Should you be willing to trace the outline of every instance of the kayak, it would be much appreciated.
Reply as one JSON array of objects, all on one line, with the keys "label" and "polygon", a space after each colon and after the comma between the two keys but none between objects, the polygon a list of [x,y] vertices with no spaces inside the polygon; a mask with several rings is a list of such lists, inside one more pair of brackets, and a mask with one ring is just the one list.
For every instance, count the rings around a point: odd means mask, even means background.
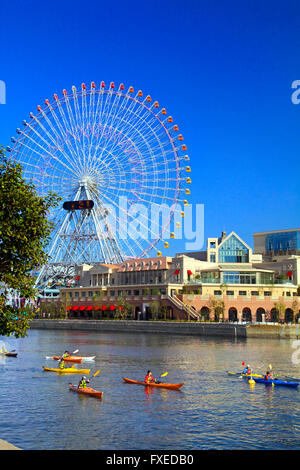
[{"label": "kayak", "polygon": [[17,357],[17,354],[19,353],[7,352],[5,353],[1,352],[1,356],[2,355],[9,357]]},{"label": "kayak", "polygon": [[[77,356],[69,356],[64,358],[63,359],[65,362],[69,362],[80,363],[82,362],[82,358]],[[54,360],[58,360],[62,359],[62,358],[63,357],[59,356],[54,356],[52,357]]]},{"label": "kayak", "polygon": [[286,376],[287,380],[290,381],[296,382],[300,382],[300,378],[298,378],[291,376]]},{"label": "kayak", "polygon": [[53,368],[43,367],[44,371],[49,371],[61,373],[77,373],[88,374],[90,373],[90,369],[77,369],[74,367],[70,367],[62,369],[58,368]]},{"label": "kayak", "polygon": [[[79,363],[89,361],[94,361],[94,360],[96,356],[72,356],[64,358],[65,361],[70,362],[74,362]],[[46,359],[50,358],[51,359],[59,360],[62,358],[58,356],[51,357],[47,356],[46,355]]]},{"label": "kayak", "polygon": [[[299,383],[294,382],[290,382],[277,379],[269,379],[267,380],[263,378],[259,378],[253,377],[253,380],[258,383],[262,383],[268,385],[273,385],[271,384],[282,386],[286,386],[290,387],[295,388],[299,386]],[[250,380],[250,377],[249,378]]]},{"label": "kayak", "polygon": [[263,375],[255,374],[248,374],[238,373],[227,371],[228,374],[231,375],[239,376],[247,378],[255,377],[259,378],[263,378]]},{"label": "kayak", "polygon": [[82,394],[92,396],[99,399],[102,399],[103,393],[102,391],[97,391],[90,387],[80,388],[70,383],[69,385],[69,389],[80,394]]},{"label": "kayak", "polygon": [[142,381],[138,381],[122,377],[125,383],[136,384],[147,386],[155,387],[160,388],[164,388],[172,390],[178,390],[185,384],[183,383],[178,384],[162,383],[146,383]]}]

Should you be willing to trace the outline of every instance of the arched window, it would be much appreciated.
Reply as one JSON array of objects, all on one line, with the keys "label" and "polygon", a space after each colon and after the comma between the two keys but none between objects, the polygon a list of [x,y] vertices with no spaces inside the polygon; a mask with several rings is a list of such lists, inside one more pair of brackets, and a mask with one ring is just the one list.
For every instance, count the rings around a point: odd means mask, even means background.
[{"label": "arched window", "polygon": [[237,320],[237,309],[233,307],[231,307],[228,312],[228,318],[230,322],[236,322]]},{"label": "arched window", "polygon": [[250,308],[246,307],[245,307],[242,312],[242,319],[243,321],[252,322],[252,316]]}]

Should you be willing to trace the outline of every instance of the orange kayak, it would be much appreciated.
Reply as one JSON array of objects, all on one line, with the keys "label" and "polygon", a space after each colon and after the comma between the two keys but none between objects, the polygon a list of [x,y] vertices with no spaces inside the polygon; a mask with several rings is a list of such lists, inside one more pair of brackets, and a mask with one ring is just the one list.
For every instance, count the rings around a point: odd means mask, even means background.
[{"label": "orange kayak", "polygon": [[93,389],[94,388],[88,387],[82,388],[78,388],[77,386],[70,383],[69,386],[70,390],[71,390],[78,393],[95,397],[95,398],[102,399],[103,393],[102,391],[98,391]]},{"label": "orange kayak", "polygon": [[[77,356],[71,356],[63,358],[64,361],[67,362],[81,363],[82,362],[82,358]],[[53,359],[55,360],[59,360],[63,357],[59,356],[54,356]]]},{"label": "orange kayak", "polygon": [[126,378],[123,377],[124,382],[132,384],[136,384],[153,387],[170,389],[171,390],[178,390],[185,384],[183,383],[178,384],[162,383],[146,383],[142,381],[138,381]]}]

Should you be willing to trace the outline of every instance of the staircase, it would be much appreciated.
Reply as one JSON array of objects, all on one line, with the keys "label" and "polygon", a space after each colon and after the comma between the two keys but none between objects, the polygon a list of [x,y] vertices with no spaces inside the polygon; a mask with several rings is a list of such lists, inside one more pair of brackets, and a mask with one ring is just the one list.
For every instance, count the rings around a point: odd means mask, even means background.
[{"label": "staircase", "polygon": [[179,298],[174,295],[172,296],[168,295],[167,298],[176,308],[183,311],[187,314],[188,318],[190,318],[194,320],[200,321],[201,317],[201,315],[195,310],[191,307],[182,302]]}]

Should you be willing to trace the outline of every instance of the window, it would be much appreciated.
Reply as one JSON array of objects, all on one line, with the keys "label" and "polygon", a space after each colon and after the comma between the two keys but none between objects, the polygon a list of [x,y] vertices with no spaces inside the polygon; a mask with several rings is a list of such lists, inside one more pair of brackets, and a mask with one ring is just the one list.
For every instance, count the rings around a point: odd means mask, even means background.
[{"label": "window", "polygon": [[214,295],[222,295],[222,291],[220,290],[215,290],[214,293]]},{"label": "window", "polygon": [[256,284],[256,273],[254,272],[235,272],[225,271],[227,272],[223,272],[223,282],[226,284]]},{"label": "window", "polygon": [[265,291],[264,294],[264,296],[271,296],[271,291]]},{"label": "window", "polygon": [[79,297],[79,292],[77,290],[75,293],[75,297]]},{"label": "window", "polygon": [[81,294],[82,297],[86,297],[86,292],[83,291]]},{"label": "window", "polygon": [[137,296],[139,295],[139,290],[134,290],[134,295]]},{"label": "window", "polygon": [[261,279],[261,283],[264,284],[272,284],[274,281],[274,274],[272,273],[265,273],[261,272],[260,275]]},{"label": "window", "polygon": [[216,255],[215,254],[211,254],[210,257],[210,262],[216,262]]},{"label": "window", "polygon": [[259,294],[259,292],[257,291],[251,291],[251,295],[254,296],[258,296]]},{"label": "window", "polygon": [[291,292],[286,292],[286,296],[291,296]]},{"label": "window", "polygon": [[92,297],[93,296],[93,292],[91,291],[89,291],[88,294],[89,297]]},{"label": "window", "polygon": [[222,244],[219,249],[219,263],[245,263],[249,262],[249,257],[248,248],[240,241],[233,235]]},{"label": "window", "polygon": [[231,294],[233,296],[234,295],[234,291],[232,290],[228,290],[226,293],[226,295],[230,296]]},{"label": "window", "polygon": [[245,291],[239,291],[239,295],[242,296],[246,296],[247,294],[247,292]]},{"label": "window", "polygon": [[211,241],[210,244],[210,248],[216,248],[216,242],[215,241]]},{"label": "window", "polygon": [[70,292],[68,293],[68,294],[71,299],[73,294],[74,293]]},{"label": "window", "polygon": [[290,232],[274,233],[266,235],[265,242],[265,246],[266,252],[273,252],[280,251],[295,250],[299,249],[299,232],[295,231],[294,232]]},{"label": "window", "polygon": [[115,296],[115,291],[113,290],[110,291],[110,296]]}]

